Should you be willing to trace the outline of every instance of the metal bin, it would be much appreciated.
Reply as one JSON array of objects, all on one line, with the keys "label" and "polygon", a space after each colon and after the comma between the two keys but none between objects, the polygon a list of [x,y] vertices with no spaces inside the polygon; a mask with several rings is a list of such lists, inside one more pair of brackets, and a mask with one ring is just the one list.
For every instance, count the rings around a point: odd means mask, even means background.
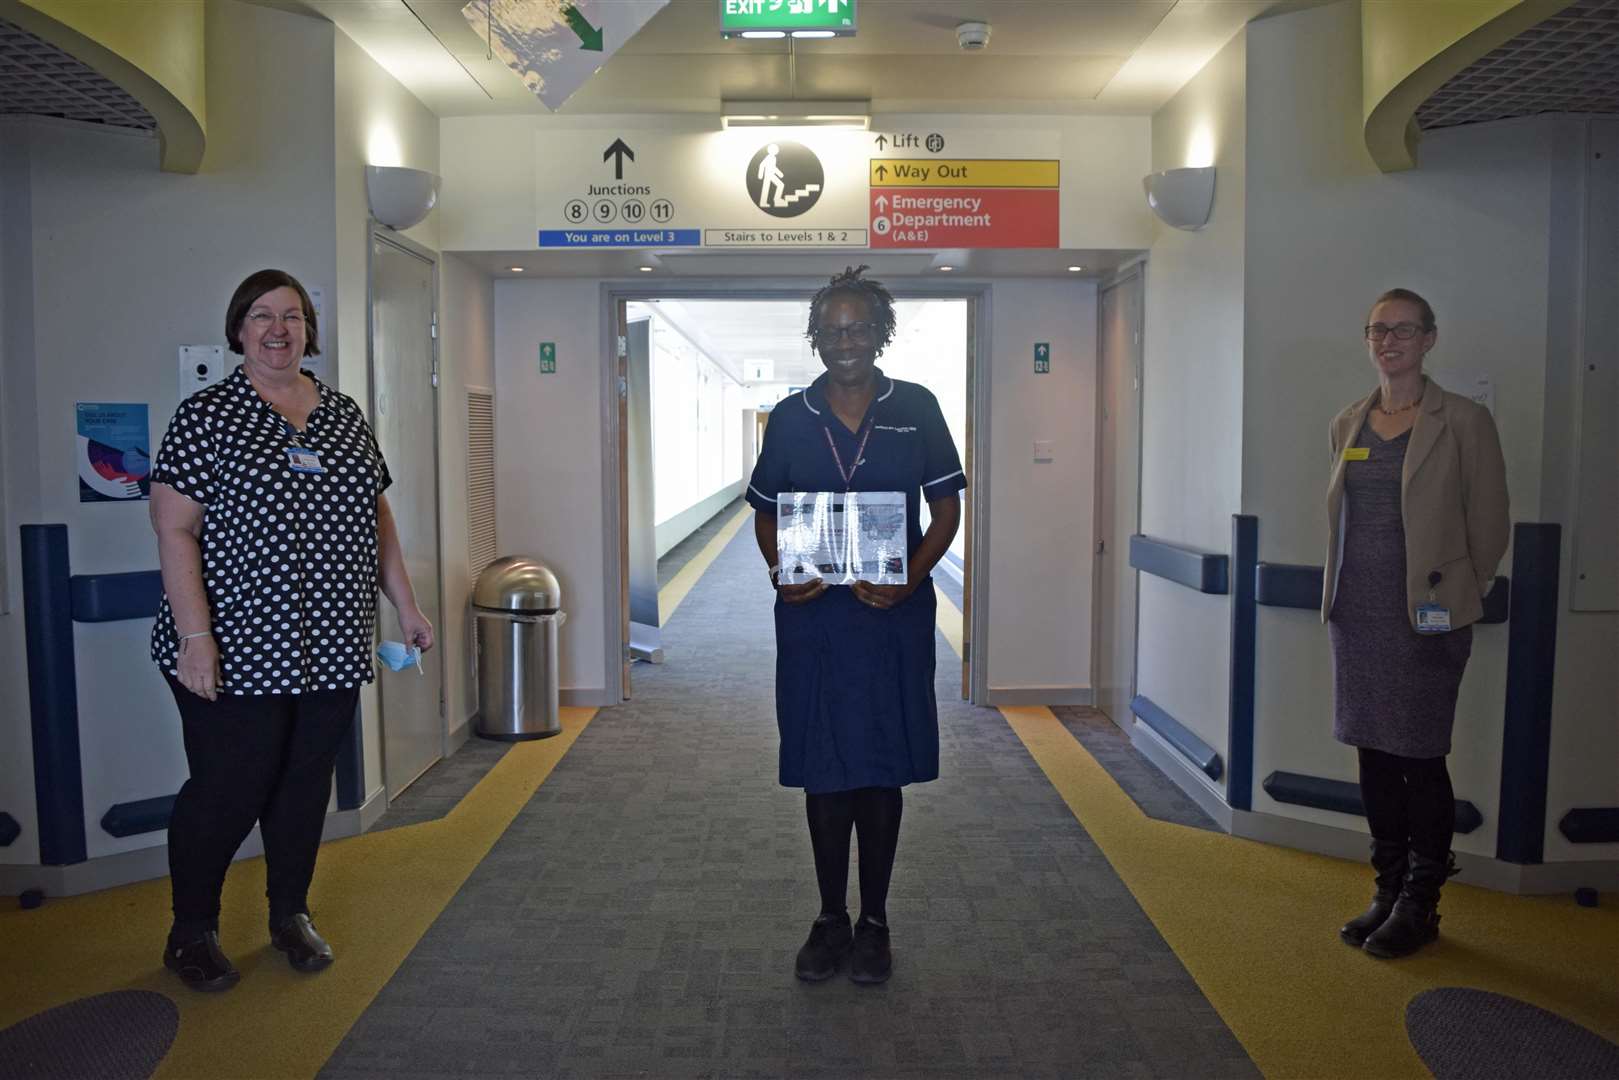
[{"label": "metal bin", "polygon": [[535,560],[523,557],[504,557],[490,564],[479,577],[471,598],[475,617],[479,706],[476,731],[483,738],[511,741],[548,737],[560,733],[557,635],[567,616],[560,609],[560,586],[550,570]]}]

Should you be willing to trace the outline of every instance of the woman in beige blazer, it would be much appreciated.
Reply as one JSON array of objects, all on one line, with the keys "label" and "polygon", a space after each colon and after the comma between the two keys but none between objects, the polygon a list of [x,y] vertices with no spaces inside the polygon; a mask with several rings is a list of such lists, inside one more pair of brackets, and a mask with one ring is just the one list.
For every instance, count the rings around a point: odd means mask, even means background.
[{"label": "woman in beige blazer", "polygon": [[1447,392],[1423,373],[1423,360],[1438,338],[1431,305],[1407,289],[1386,292],[1371,309],[1364,335],[1380,387],[1338,414],[1331,423],[1332,474],[1328,492],[1329,533],[1322,608],[1333,650],[1335,702],[1334,737],[1358,749],[1361,792],[1372,837],[1376,892],[1370,908],[1339,930],[1343,940],[1381,958],[1408,955],[1436,938],[1441,884],[1455,871],[1450,846],[1454,830],[1454,796],[1446,764],[1458,692],[1484,596],[1508,544],[1510,523],[1503,456],[1491,412],[1462,396]]}]

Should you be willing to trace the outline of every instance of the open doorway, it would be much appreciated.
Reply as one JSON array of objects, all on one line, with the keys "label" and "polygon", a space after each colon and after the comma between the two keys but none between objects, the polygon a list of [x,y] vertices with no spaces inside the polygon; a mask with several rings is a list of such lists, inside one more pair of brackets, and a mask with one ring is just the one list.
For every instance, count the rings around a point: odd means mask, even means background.
[{"label": "open doorway", "polygon": [[[804,336],[808,320],[807,291],[792,298],[735,299],[728,289],[707,294],[619,299],[617,307],[621,434],[619,539],[623,587],[624,697],[633,696],[633,660],[661,662],[670,643],[665,611],[648,603],[654,585],[668,608],[673,560],[693,558],[716,538],[750,545],[751,535],[735,538],[750,512],[740,500],[774,408],[818,378],[824,367]],[[973,297],[898,297],[895,338],[878,362],[885,376],[922,384],[937,397],[958,453],[972,478]],[[940,627],[953,650],[941,648],[938,662],[943,670],[965,654],[971,608],[973,486],[964,493],[963,522],[951,549],[932,574],[939,599]],[[968,697],[968,669],[963,665],[962,697]],[[929,523],[924,502],[922,528]]]}]

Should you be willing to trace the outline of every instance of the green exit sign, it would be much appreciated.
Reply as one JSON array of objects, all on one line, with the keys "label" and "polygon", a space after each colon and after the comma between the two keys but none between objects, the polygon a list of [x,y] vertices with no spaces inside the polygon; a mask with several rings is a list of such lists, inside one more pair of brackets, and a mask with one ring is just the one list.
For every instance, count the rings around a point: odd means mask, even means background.
[{"label": "green exit sign", "polygon": [[855,0],[719,0],[722,36],[815,37],[853,35],[856,29]]}]

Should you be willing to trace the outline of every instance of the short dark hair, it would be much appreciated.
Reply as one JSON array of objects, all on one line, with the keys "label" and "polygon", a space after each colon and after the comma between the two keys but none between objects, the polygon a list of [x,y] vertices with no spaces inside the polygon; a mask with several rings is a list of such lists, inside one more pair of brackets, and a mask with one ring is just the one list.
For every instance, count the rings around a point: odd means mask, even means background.
[{"label": "short dark hair", "polygon": [[276,269],[263,269],[250,275],[236,288],[227,307],[225,318],[225,334],[230,350],[239,355],[244,352],[240,337],[240,327],[246,315],[254,303],[267,293],[283,287],[291,288],[299,295],[306,326],[306,341],[304,356],[320,355],[317,314],[309,294],[297,279],[284,271]]},{"label": "short dark hair", "polygon": [[1435,313],[1431,305],[1420,295],[1410,290],[1402,288],[1389,289],[1378,297],[1372,306],[1373,310],[1378,304],[1388,301],[1405,301],[1418,307],[1422,321],[1422,328],[1425,333],[1432,332],[1437,328]]},{"label": "short dark hair", "polygon": [[857,268],[846,268],[843,273],[833,276],[828,283],[815,293],[810,303],[806,336],[813,345],[819,331],[821,308],[830,297],[840,294],[852,295],[864,299],[872,313],[876,352],[881,353],[893,339],[896,323],[892,295],[880,281],[862,277],[869,266],[863,264]]}]

